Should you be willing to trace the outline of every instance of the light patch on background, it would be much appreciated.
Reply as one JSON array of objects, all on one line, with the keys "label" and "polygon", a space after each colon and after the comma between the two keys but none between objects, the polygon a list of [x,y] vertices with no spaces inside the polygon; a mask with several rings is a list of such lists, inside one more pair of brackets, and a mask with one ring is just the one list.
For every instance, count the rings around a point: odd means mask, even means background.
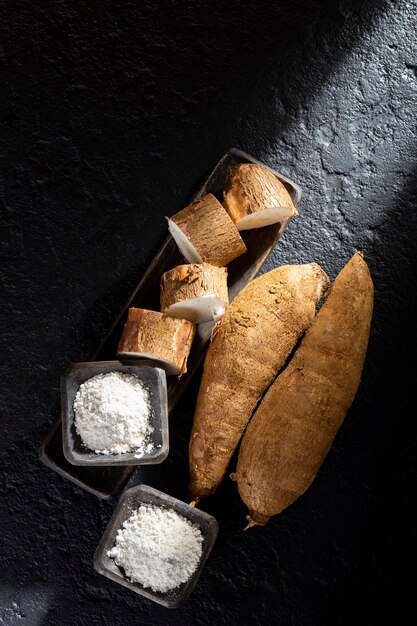
[{"label": "light patch on background", "polygon": [[2,605],[0,605],[0,624],[7,626],[22,626],[26,624],[29,626],[42,626],[42,625],[54,598],[54,593],[44,585],[37,585],[22,587],[17,589],[8,584],[2,584],[0,587],[0,593],[2,600]]}]

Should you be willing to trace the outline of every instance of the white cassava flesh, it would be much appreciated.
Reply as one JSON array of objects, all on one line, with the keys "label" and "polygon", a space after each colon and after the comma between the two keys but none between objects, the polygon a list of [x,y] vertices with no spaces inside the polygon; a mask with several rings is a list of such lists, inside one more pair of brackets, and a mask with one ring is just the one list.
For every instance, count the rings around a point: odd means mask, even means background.
[{"label": "white cassava flesh", "polygon": [[189,263],[202,263],[203,261],[201,257],[194,246],[181,229],[175,222],[173,219],[168,219],[168,228],[178,247],[181,253],[184,257]]},{"label": "white cassava flesh", "polygon": [[187,361],[196,330],[195,325],[188,320],[174,318],[159,312],[133,307],[129,309],[128,316],[118,347],[117,354],[118,358],[136,359],[140,358],[151,359],[158,362],[168,375],[180,375],[187,371]]},{"label": "white cassava flesh", "polygon": [[241,231],[259,228],[287,220],[294,216],[291,208],[286,206],[287,207],[272,207],[266,208],[261,211],[247,215],[238,221],[236,225],[239,231]]},{"label": "white cassava flesh", "polygon": [[259,277],[247,284],[226,309],[224,315],[214,327],[209,348],[205,360],[189,445],[190,493],[194,501],[198,501],[214,492],[224,477],[229,461],[260,398],[282,367],[298,339],[314,318],[316,305],[328,286],[328,277],[316,263],[282,266]]},{"label": "white cassava flesh", "polygon": [[218,267],[225,266],[246,251],[246,247],[235,225],[222,205],[213,194],[208,194],[199,200],[189,205],[179,212],[167,219],[169,231],[176,242],[179,249],[189,263],[200,263],[205,262]]},{"label": "white cassava flesh", "polygon": [[236,167],[229,176],[224,194],[224,205],[239,231],[267,226],[275,223],[288,221],[298,213],[286,188],[279,178],[264,166],[255,164],[243,164]]},{"label": "white cassava flesh", "polygon": [[208,294],[193,299],[187,300],[173,304],[169,308],[165,310],[166,314],[174,317],[186,319],[196,324],[203,323],[209,321],[217,321],[223,315],[225,308],[224,304],[216,295],[206,295]]},{"label": "white cassava flesh", "polygon": [[198,264],[181,265],[163,274],[161,278],[161,308],[162,312],[173,317],[183,318],[197,324],[209,321],[217,321],[223,313],[228,303],[227,274],[227,269],[216,267],[206,263]]}]

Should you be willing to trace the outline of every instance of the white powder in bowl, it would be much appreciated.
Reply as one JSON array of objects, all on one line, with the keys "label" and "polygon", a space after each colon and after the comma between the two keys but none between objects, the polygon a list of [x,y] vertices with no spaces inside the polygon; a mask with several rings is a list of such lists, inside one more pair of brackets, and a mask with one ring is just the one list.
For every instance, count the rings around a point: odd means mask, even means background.
[{"label": "white powder in bowl", "polygon": [[172,509],[166,509],[150,504],[140,506],[123,524],[123,528],[118,530],[115,545],[106,555],[114,559],[116,564],[123,569],[126,576],[133,582],[139,583],[155,592],[165,592],[176,588],[188,580],[197,569],[202,553],[203,536],[199,527]]},{"label": "white powder in bowl", "polygon": [[92,377],[80,385],[73,404],[75,427],[85,446],[99,454],[135,452],[138,457],[153,450],[153,445],[149,440],[150,436],[153,431],[150,421],[151,415],[151,407],[148,389],[138,377],[121,372],[110,372],[105,374],[100,374]]}]

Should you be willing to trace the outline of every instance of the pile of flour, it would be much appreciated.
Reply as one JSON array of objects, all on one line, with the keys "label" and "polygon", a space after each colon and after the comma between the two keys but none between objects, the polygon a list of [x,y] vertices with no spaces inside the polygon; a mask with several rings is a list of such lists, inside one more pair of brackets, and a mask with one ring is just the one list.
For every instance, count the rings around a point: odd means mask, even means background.
[{"label": "pile of flour", "polygon": [[200,528],[172,509],[166,509],[150,504],[140,506],[123,524],[123,528],[118,531],[114,547],[106,554],[114,559],[116,564],[123,569],[125,574],[132,582],[136,582],[156,592],[166,592],[179,586],[190,578],[197,568],[202,554],[203,537]]},{"label": "pile of flour", "polygon": [[138,456],[152,452],[153,446],[149,439],[153,429],[151,425],[151,406],[148,390],[140,379],[135,376],[121,372],[108,372],[110,373],[96,375],[81,384],[77,392],[73,406],[75,427],[85,446],[99,454],[115,454],[133,452]]}]

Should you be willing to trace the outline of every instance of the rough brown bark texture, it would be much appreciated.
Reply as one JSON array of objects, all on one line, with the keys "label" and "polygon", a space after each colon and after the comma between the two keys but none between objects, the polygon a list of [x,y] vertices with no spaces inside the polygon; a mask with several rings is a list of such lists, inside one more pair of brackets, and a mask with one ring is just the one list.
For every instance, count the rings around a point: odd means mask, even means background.
[{"label": "rough brown bark texture", "polygon": [[360,380],[367,347],[373,308],[373,283],[367,266],[361,254],[356,253],[336,278],[326,301],[310,326],[288,366],[269,389],[252,419],[242,439],[235,478],[238,482],[239,493],[250,511],[250,524],[264,524],[271,517],[287,507],[306,491],[314,479],[355,396]]},{"label": "rough brown bark texture", "polygon": [[189,205],[169,219],[173,221],[195,248],[203,261],[218,267],[225,266],[237,257],[246,252],[246,247],[235,225],[224,208],[212,193],[205,196],[200,200]]},{"label": "rough brown bark texture", "polygon": [[196,500],[200,500],[213,492],[223,479],[227,466],[245,427],[261,396],[281,368],[297,340],[314,317],[316,304],[329,284],[327,276],[317,264],[282,266],[263,275],[250,282],[230,304],[221,319],[214,328],[211,341],[205,361],[203,374],[198,395],[189,448],[190,478],[190,494]]},{"label": "rough brown bark texture", "polygon": [[259,212],[269,208],[278,207],[288,207],[292,210],[288,217],[296,216],[298,213],[284,184],[271,172],[266,168],[260,165],[252,164],[243,164],[236,167],[232,172],[228,180],[224,194],[224,205],[234,223],[238,224],[241,219],[251,214]]},{"label": "rough brown bark texture", "polygon": [[118,356],[131,356],[144,355],[172,365],[172,370],[166,373],[186,373],[187,360],[196,331],[194,324],[187,320],[173,318],[155,311],[131,307],[128,312],[128,317],[119,343],[117,352]]},{"label": "rough brown bark texture", "polygon": [[164,273],[161,278],[161,310],[164,311],[174,304],[188,300],[197,299],[207,295],[215,295],[222,301],[224,306],[228,305],[227,271],[226,267],[217,267],[203,262],[203,264],[194,264],[180,265],[169,271]]}]

